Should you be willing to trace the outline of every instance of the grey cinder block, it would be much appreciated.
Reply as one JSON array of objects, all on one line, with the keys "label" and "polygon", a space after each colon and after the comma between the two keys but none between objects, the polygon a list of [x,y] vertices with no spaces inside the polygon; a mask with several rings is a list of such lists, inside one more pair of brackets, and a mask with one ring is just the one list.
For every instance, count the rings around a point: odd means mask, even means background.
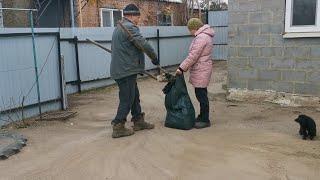
[{"label": "grey cinder block", "polygon": [[305,81],[306,77],[306,72],[300,71],[282,71],[282,80],[287,81],[295,81],[293,82],[301,81]]},{"label": "grey cinder block", "polygon": [[280,71],[272,70],[260,70],[259,73],[259,79],[262,80],[279,80],[281,79],[281,75]]}]

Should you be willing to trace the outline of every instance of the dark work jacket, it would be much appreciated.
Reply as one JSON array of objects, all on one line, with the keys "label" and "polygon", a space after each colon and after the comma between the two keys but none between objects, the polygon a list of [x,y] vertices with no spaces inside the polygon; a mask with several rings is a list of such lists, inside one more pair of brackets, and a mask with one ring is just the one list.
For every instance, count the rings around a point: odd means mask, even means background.
[{"label": "dark work jacket", "polygon": [[135,25],[128,19],[124,18],[121,22],[126,29],[132,34],[133,38],[131,40],[128,35],[118,24],[113,33],[112,40],[112,59],[110,69],[112,79],[119,79],[127,77],[135,74],[139,74],[143,72],[145,68],[145,59],[144,52],[138,47],[142,47],[147,54],[151,55],[151,57],[157,57],[153,48],[141,34],[139,28]]}]

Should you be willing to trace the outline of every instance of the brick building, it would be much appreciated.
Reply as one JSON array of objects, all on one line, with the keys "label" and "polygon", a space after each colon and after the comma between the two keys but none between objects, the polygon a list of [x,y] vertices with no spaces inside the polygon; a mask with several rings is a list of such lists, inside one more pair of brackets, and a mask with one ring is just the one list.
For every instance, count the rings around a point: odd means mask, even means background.
[{"label": "brick building", "polygon": [[[80,12],[80,8],[77,8],[77,24],[82,27],[114,26],[117,20],[121,19],[122,13],[122,9],[127,5],[133,3],[139,7],[141,11],[141,18],[140,25],[145,26],[168,25],[175,25],[177,26],[185,24],[185,10],[186,6],[182,2],[182,0],[115,0],[97,0],[92,2],[85,5],[82,3],[82,9]],[[77,7],[80,7],[79,2],[81,1],[77,1]]]},{"label": "brick building", "polygon": [[[4,23],[3,24],[4,27],[28,27],[30,24],[29,19],[28,12],[24,11],[17,11],[7,10],[3,10],[0,16],[2,17],[0,24]],[[30,8],[31,6],[30,0],[0,0],[2,7],[7,7],[26,8]]]},{"label": "brick building", "polygon": [[[3,11],[4,10],[0,9],[0,28],[4,27],[3,20]],[[0,8],[2,8],[2,5],[3,1],[1,0],[0,1]]]},{"label": "brick building", "polygon": [[320,96],[320,6],[317,6],[317,0],[311,0],[300,1],[288,0],[229,0],[229,58],[228,62],[229,78],[229,87],[234,88],[254,90],[275,90],[273,91],[301,94],[307,94]]}]

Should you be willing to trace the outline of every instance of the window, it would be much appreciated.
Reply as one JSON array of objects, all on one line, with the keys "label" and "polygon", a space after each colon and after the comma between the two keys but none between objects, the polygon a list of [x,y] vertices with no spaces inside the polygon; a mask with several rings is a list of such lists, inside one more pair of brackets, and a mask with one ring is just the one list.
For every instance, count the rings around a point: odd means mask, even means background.
[{"label": "window", "polygon": [[287,0],[286,3],[286,12],[285,25],[286,33],[316,33],[314,32],[320,33],[320,0]]},{"label": "window", "polygon": [[183,3],[182,0],[164,0],[162,1],[170,2],[179,3]]},{"label": "window", "polygon": [[174,25],[172,23],[172,14],[168,14],[170,15],[162,13],[158,15],[158,22],[159,26],[170,26]]},{"label": "window", "polygon": [[112,9],[101,8],[100,11],[100,20],[101,18],[100,26],[103,27],[114,27],[118,24],[116,23],[121,20],[123,16],[123,12],[122,10]]}]

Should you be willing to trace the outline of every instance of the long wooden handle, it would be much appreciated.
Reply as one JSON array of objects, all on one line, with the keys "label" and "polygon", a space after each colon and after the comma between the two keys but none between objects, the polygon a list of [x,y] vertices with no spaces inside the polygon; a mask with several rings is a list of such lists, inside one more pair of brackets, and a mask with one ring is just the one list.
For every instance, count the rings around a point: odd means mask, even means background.
[{"label": "long wooden handle", "polygon": [[[101,44],[89,39],[86,39],[87,41],[97,46],[98,47],[99,47],[104,50],[110,53],[112,53],[112,50],[111,50],[107,48],[102,45]],[[156,80],[157,80],[157,77],[146,71],[143,72],[143,73]]]},{"label": "long wooden handle", "polygon": [[112,53],[112,50],[111,50],[96,42],[90,39],[86,39],[87,41],[97,46],[98,47],[99,47],[106,51],[110,53]]}]

